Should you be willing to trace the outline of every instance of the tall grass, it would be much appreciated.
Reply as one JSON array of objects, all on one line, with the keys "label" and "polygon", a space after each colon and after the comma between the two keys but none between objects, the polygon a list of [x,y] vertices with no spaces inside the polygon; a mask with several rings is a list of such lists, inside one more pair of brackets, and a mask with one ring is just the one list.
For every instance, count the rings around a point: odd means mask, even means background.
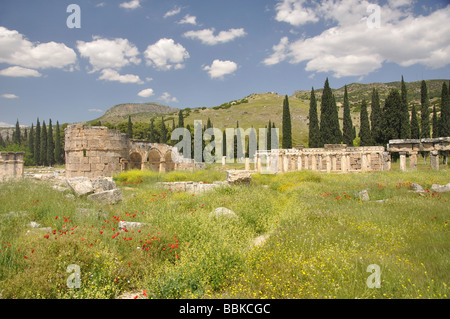
[{"label": "tall grass", "polygon": [[[431,184],[448,184],[448,170],[403,172],[398,171],[351,174],[329,174],[317,172],[296,172],[273,175],[254,175],[250,186],[226,186],[201,194],[165,190],[156,186],[157,181],[191,180],[208,182],[225,179],[225,173],[209,167],[206,171],[157,173],[136,171],[122,173],[115,177],[119,187],[123,187],[124,200],[116,205],[100,205],[81,198],[72,200],[43,182],[35,183],[25,181],[0,183],[0,290],[3,298],[114,298],[124,292],[140,290],[142,295],[153,298],[448,298],[448,286],[450,279],[449,193],[430,192]],[[74,263],[80,266],[82,283],[80,289],[67,287],[67,266]],[[381,269],[381,288],[370,288],[365,284],[368,277],[367,266],[377,264]],[[235,212],[236,217],[213,217],[209,214],[217,207],[225,207]],[[118,224],[121,220],[142,223],[139,227],[119,231]],[[423,194],[412,193],[410,183],[419,183],[428,191]],[[358,193],[364,189],[369,191],[370,201],[360,200]],[[33,229],[28,226],[32,220],[49,229]],[[256,246],[254,239],[265,235],[266,241]]]}]

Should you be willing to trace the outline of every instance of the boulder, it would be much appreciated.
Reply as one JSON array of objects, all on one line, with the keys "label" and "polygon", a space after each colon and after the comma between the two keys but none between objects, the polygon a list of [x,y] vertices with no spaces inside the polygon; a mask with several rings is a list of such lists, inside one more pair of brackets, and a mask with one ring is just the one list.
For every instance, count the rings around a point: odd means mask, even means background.
[{"label": "boulder", "polygon": [[425,191],[421,185],[414,183],[411,184],[411,189],[415,192],[421,192],[419,193],[425,192]]},{"label": "boulder", "polygon": [[226,179],[229,184],[249,184],[251,180],[251,171],[241,170],[228,170],[226,171],[227,175],[227,179]]},{"label": "boulder", "polygon": [[114,190],[109,190],[92,194],[88,195],[87,198],[89,200],[101,203],[102,204],[115,204],[119,202],[123,199],[122,194],[120,189],[112,189]]},{"label": "boulder", "polygon": [[358,193],[357,192],[357,197],[359,197],[361,201],[369,201],[370,199],[370,198],[369,194],[367,190],[363,190]]},{"label": "boulder", "polygon": [[127,230],[133,228],[138,228],[148,224],[146,224],[138,222],[131,222],[123,221],[119,221],[119,229],[122,230],[126,229]]},{"label": "boulder", "polygon": [[94,189],[92,184],[88,177],[75,177],[71,178],[65,179],[68,186],[72,189],[77,196],[81,196],[90,194],[94,192]]},{"label": "boulder", "polygon": [[431,190],[437,192],[449,192],[450,190],[450,183],[446,184],[448,185],[442,185],[434,184],[431,186]]},{"label": "boulder", "polygon": [[116,184],[112,179],[112,178],[105,177],[101,177],[99,178],[93,179],[91,182],[95,193],[116,189]]},{"label": "boulder", "polygon": [[231,210],[224,207],[219,207],[210,213],[210,217],[225,217],[236,218],[238,217],[235,212],[234,212]]}]

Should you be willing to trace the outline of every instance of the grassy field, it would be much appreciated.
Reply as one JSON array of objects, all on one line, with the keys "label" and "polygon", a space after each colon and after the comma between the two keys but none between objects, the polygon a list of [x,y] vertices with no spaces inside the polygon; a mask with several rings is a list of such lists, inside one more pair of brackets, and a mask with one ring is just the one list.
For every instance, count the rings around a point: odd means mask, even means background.
[{"label": "grassy field", "polygon": [[[212,166],[203,171],[159,174],[136,171],[123,173],[115,177],[125,199],[117,205],[100,206],[83,198],[71,199],[42,182],[19,181],[0,183],[0,291],[2,298],[116,298],[125,293],[140,298],[425,298],[448,299],[450,279],[449,193],[437,193],[429,191],[432,184],[448,184],[449,170],[432,171],[423,165],[415,172],[401,172],[394,164],[393,171],[352,174],[330,174],[304,171],[275,175],[254,175],[251,186],[223,187],[208,193],[192,194],[155,187],[155,181],[191,180],[209,182],[226,179],[226,173]],[[373,263],[381,268],[381,288],[369,288],[366,283],[371,273],[366,270]],[[69,288],[67,267],[74,264],[80,266],[81,288]],[[237,218],[209,217],[216,207],[226,207],[237,213]],[[142,223],[141,227],[119,231],[118,223],[122,220]],[[419,183],[427,192],[420,194],[411,191],[411,183]],[[364,189],[369,191],[370,201],[361,201],[357,193]],[[36,222],[49,229],[30,228],[30,222]],[[255,238],[266,240],[256,245]]]}]

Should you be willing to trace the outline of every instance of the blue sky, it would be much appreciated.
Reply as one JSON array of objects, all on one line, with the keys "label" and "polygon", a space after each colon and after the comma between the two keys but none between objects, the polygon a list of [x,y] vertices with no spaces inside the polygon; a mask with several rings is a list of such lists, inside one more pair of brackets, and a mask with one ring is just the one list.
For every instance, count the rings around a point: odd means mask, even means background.
[{"label": "blue sky", "polygon": [[[14,124],[18,118],[21,124],[29,125],[37,119],[72,123],[97,118],[110,107],[120,103],[157,102],[177,108],[214,106],[255,93],[272,91],[290,95],[297,89],[321,88],[327,76],[333,89],[354,82],[366,83],[399,81],[402,74],[407,82],[431,79],[448,79],[450,72],[450,8],[447,1],[394,0],[385,1],[345,0],[312,1],[308,0],[185,0],[172,1],[138,0],[103,1],[99,0],[48,0],[44,1],[2,0],[0,4],[0,125]],[[67,19],[75,12],[66,10],[71,3],[80,7],[80,28],[68,28]]]}]

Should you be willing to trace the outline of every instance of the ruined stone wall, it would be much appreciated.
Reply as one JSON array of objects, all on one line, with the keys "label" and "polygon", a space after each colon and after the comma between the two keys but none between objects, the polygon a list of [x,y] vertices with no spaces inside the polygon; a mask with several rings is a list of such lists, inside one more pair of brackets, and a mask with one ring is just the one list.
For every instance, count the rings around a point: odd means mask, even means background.
[{"label": "ruined stone wall", "polygon": [[342,144],[333,145],[331,144],[321,148],[305,148],[301,147],[294,149],[286,149],[267,151],[257,151],[255,166],[256,170],[260,171],[264,168],[273,171],[281,172],[307,170],[334,172],[371,171],[387,170],[390,166],[386,163],[391,159],[386,156],[384,147],[375,146],[367,147],[348,147]]},{"label": "ruined stone wall", "polygon": [[25,152],[0,152],[0,181],[3,181],[11,179],[19,178],[23,177],[24,171],[24,160]]},{"label": "ruined stone wall", "polygon": [[111,176],[115,173],[119,172],[123,169],[121,160],[128,160],[129,156],[130,142],[127,135],[117,130],[112,130],[105,127],[89,127],[78,124],[68,126],[65,130],[65,145],[66,167],[66,177],[85,176],[91,178],[102,176]]}]

